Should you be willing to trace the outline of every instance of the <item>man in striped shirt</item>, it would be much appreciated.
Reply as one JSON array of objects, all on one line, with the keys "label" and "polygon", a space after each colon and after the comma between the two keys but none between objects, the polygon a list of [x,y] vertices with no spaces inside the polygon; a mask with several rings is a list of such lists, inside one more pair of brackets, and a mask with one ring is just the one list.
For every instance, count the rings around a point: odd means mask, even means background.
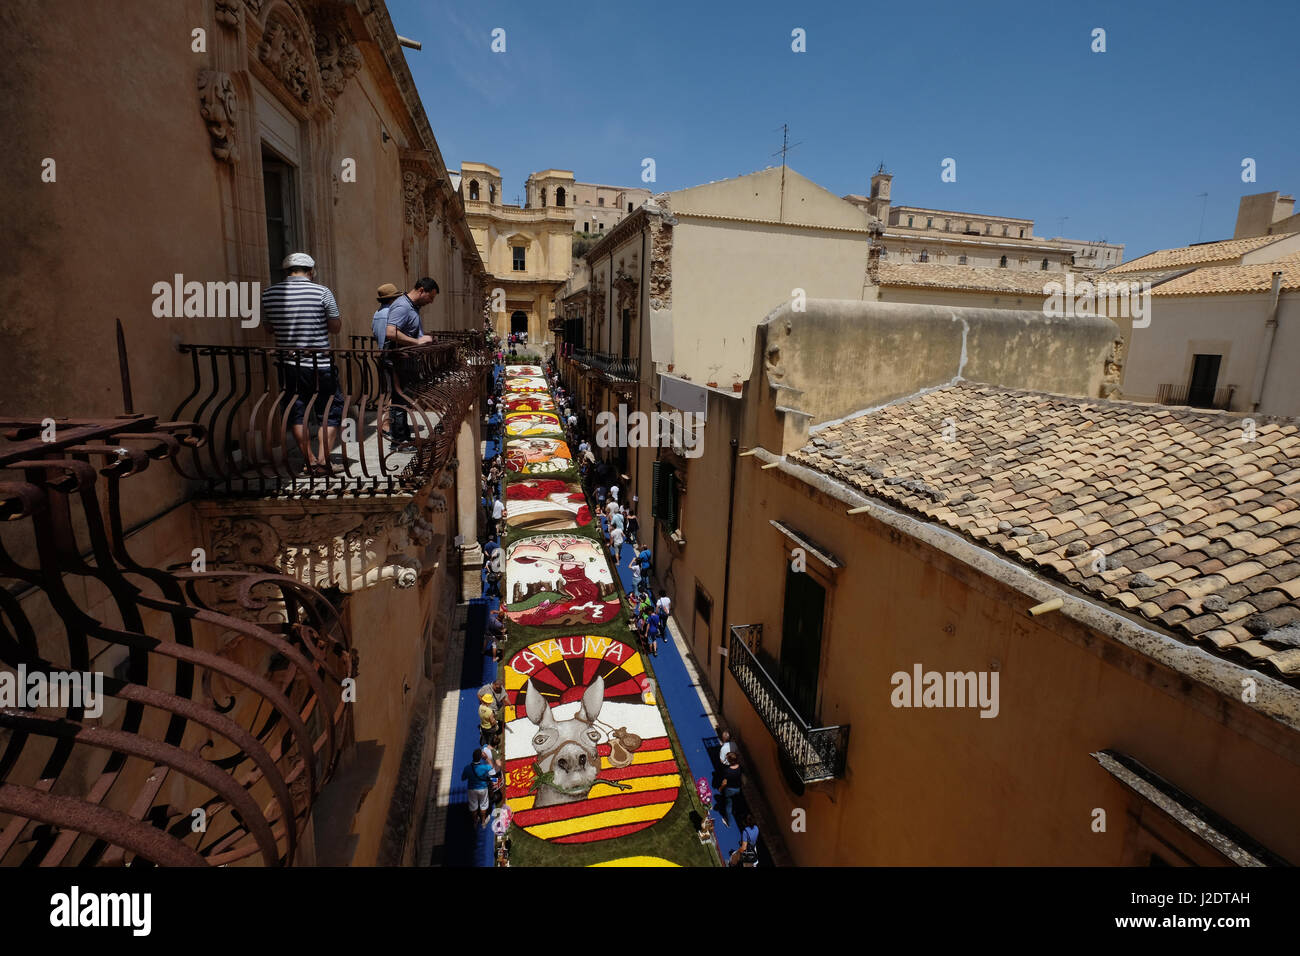
[{"label": "man in striped shirt", "polygon": [[[286,351],[279,360],[282,385],[292,405],[289,421],[308,468],[314,474],[330,473],[329,456],[336,442],[343,412],[343,398],[332,356],[315,350],[330,349],[330,337],[341,331],[340,313],[331,290],[314,282],[314,260],[305,253],[292,253],[282,263],[287,278],[262,292],[261,313],[276,337],[277,347]],[[305,420],[308,403],[313,405],[320,423],[318,450],[312,449]]]}]

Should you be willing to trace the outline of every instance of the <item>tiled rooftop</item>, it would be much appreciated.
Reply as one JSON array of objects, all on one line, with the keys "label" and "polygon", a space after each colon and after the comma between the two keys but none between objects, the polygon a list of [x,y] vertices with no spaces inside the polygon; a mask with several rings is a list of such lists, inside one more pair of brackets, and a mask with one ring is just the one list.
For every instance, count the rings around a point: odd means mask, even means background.
[{"label": "tiled rooftop", "polygon": [[878,285],[885,286],[953,289],[1044,296],[1044,284],[1054,281],[1064,283],[1066,273],[1059,271],[1019,270],[1007,268],[979,267],[925,263],[894,263],[882,261],[879,267]]},{"label": "tiled rooftop", "polygon": [[[1300,421],[1257,418],[1255,442],[1244,444],[1241,419],[1182,408],[1082,399],[961,382],[907,399],[816,431],[810,443],[789,456],[792,462],[820,471],[866,494],[908,509],[1118,607],[1127,609],[1180,637],[1247,665],[1263,663],[1291,681],[1300,682]],[[945,418],[956,424],[954,441],[943,440]],[[1104,568],[1096,571],[1098,551],[1106,556]]]},{"label": "tiled rooftop", "polygon": [[1197,265],[1229,262],[1273,242],[1290,237],[1293,233],[1242,238],[1155,251],[1108,270],[1108,274],[1184,268]]},{"label": "tiled rooftop", "polygon": [[1266,292],[1270,290],[1274,271],[1283,271],[1282,290],[1300,289],[1300,251],[1283,257],[1274,262],[1253,264],[1201,268],[1153,287],[1152,296],[1177,295],[1244,293]]}]

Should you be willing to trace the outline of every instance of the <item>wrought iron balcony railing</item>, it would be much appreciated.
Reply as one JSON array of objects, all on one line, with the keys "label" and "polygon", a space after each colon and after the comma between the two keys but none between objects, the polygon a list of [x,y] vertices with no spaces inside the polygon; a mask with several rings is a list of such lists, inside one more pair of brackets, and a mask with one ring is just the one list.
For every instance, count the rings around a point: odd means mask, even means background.
[{"label": "wrought iron balcony railing", "polygon": [[[450,458],[463,417],[481,392],[491,357],[477,333],[441,333],[432,344],[382,351],[354,336],[355,349],[289,350],[259,347],[185,344],[180,347],[191,359],[193,386],[171,417],[198,422],[210,436],[206,446],[185,449],[175,463],[184,476],[205,481],[212,493],[253,496],[292,494],[394,493],[420,486]],[[307,414],[319,399],[324,405],[322,420],[336,410],[330,374],[337,380],[342,395],[340,439],[327,469],[314,474],[302,460],[289,420],[295,395],[286,388],[284,371],[290,364],[299,368],[299,380],[312,383]],[[397,447],[381,424],[400,408],[411,425],[413,447]]]},{"label": "wrought iron balcony railing", "polygon": [[[0,866],[221,865],[259,857],[264,866],[295,863],[317,797],[353,733],[343,682],[356,674],[355,659],[339,613],[323,594],[289,577],[247,566],[166,571],[140,563],[129,549],[121,503],[133,490],[122,486],[155,462],[202,444],[203,430],[192,423],[132,415],[106,420],[0,421],[0,598],[0,670],[5,676],[42,674],[47,688],[60,683],[67,693],[0,704]],[[103,695],[85,693],[99,683]]]},{"label": "wrought iron balcony railing", "polygon": [[639,367],[637,357],[624,357],[575,347],[569,355],[574,361],[604,375],[606,379],[612,382],[637,382],[639,378]]},{"label": "wrought iron balcony railing", "polygon": [[1229,385],[1216,388],[1206,388],[1190,385],[1158,384],[1156,403],[1164,405],[1176,405],[1223,410],[1229,409],[1236,389],[1236,385]]},{"label": "wrought iron balcony railing", "polygon": [[761,639],[762,625],[732,625],[728,657],[728,669],[781,750],[804,784],[834,779],[844,774],[849,726],[811,727],[790,703],[777,683],[760,662],[756,653],[757,641]]}]

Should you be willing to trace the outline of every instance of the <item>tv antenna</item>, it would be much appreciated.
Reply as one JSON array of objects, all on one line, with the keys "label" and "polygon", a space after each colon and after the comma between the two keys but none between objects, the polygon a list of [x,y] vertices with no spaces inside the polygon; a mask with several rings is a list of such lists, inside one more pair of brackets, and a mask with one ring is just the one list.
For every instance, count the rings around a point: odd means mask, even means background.
[{"label": "tv antenna", "polygon": [[779,221],[783,221],[784,190],[785,184],[786,157],[788,152],[798,147],[802,143],[788,144],[788,123],[784,123],[780,129],[783,133],[783,145],[779,150],[771,154],[772,156],[781,155],[782,159],[781,170],[780,197]]}]

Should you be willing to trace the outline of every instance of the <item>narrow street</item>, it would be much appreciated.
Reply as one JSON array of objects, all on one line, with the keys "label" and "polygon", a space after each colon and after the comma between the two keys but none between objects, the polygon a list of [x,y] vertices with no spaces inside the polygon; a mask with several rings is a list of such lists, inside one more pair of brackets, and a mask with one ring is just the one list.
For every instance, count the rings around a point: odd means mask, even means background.
[{"label": "narrow street", "polygon": [[[454,633],[453,640],[462,642],[459,668],[449,654],[447,665],[448,684],[439,700],[441,709],[436,762],[440,777],[450,783],[432,795],[426,827],[428,831],[426,864],[450,866],[493,866],[495,861],[501,810],[495,809],[491,826],[475,826],[470,809],[467,784],[462,775],[479,746],[478,723],[479,692],[506,675],[507,663],[496,664],[485,648],[484,631],[488,614],[501,608],[501,600],[489,591],[488,564],[482,574],[483,597],[464,607],[463,628]],[[689,774],[682,774],[678,803],[687,802],[698,814],[697,780],[713,781],[718,770],[719,730],[711,702],[702,688],[675,619],[669,616],[669,640],[660,640],[658,655],[645,655],[645,671],[653,681],[676,742],[676,760]],[[709,811],[717,843],[707,845],[714,862],[723,864],[741,843],[738,821],[748,811],[767,822],[753,787],[746,784],[736,807],[732,823],[727,823],[714,805]],[[631,541],[624,541],[614,564],[620,604],[637,588],[629,564],[636,552]],[[498,412],[490,418],[484,440],[483,461],[491,464],[503,450],[505,416]],[[507,369],[499,363],[492,371],[494,389],[499,395]],[[766,841],[760,843],[760,865],[771,865],[773,858]],[[616,836],[605,854],[613,861],[623,859]],[[504,477],[491,491],[504,496],[509,478]],[[691,836],[682,851],[698,850],[698,837]],[[587,496],[587,513],[595,513],[595,503]],[[487,550],[500,546],[500,539],[492,539]],[[519,643],[512,638],[508,643],[512,649]]]}]

